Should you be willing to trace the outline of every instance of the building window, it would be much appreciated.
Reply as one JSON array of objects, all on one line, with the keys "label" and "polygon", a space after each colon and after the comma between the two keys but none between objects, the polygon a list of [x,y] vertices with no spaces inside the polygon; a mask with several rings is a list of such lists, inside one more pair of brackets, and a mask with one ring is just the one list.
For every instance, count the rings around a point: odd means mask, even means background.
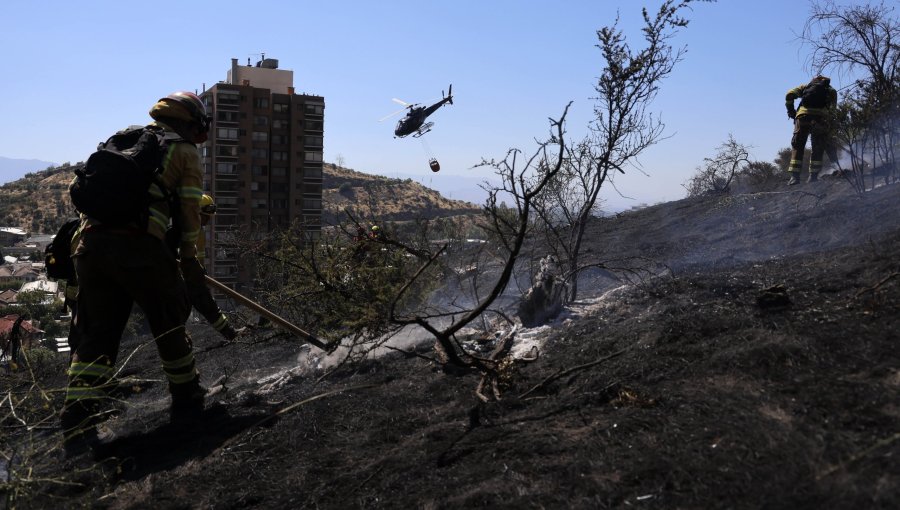
[{"label": "building window", "polygon": [[233,157],[237,157],[238,153],[238,146],[216,145],[216,152],[217,156]]},{"label": "building window", "polygon": [[216,135],[218,139],[233,140],[238,140],[238,128],[217,128]]},{"label": "building window", "polygon": [[304,155],[304,161],[309,162],[323,162],[323,157],[321,152],[307,151]]},{"label": "building window", "polygon": [[263,109],[267,109],[269,105],[269,102],[268,98],[254,98],[254,107],[257,108]]},{"label": "building window", "polygon": [[268,117],[264,116],[254,116],[254,126],[267,126],[268,124]]},{"label": "building window", "polygon": [[268,139],[268,133],[266,132],[257,131],[253,131],[252,136],[252,140],[258,142],[266,142]]},{"label": "building window", "polygon": [[272,128],[275,129],[287,128],[286,122],[282,120],[278,119],[273,119],[272,124]]},{"label": "building window", "polygon": [[216,169],[217,173],[224,174],[236,174],[237,164],[235,163],[216,163]]},{"label": "building window", "polygon": [[219,90],[217,94],[217,102],[220,104],[232,105],[236,105],[240,103],[240,94],[238,91],[228,90]]},{"label": "building window", "polygon": [[288,112],[289,110],[289,106],[288,104],[280,103],[274,103],[273,106],[273,111],[281,113],[282,112]]},{"label": "building window", "polygon": [[284,167],[273,167],[272,171],[272,175],[275,176],[285,176],[287,173],[287,169]]},{"label": "building window", "polygon": [[306,104],[304,110],[306,114],[321,115],[324,113],[324,105],[310,104]]},{"label": "building window", "polygon": [[218,110],[216,113],[216,120],[220,122],[233,122],[235,123],[239,121],[239,116],[238,112],[222,110]]},{"label": "building window", "polygon": [[236,181],[227,181],[221,180],[223,181],[217,181],[215,189],[216,192],[231,192],[237,190],[237,185]]},{"label": "building window", "polygon": [[316,167],[305,167],[303,171],[304,173],[304,177],[309,178],[322,178],[322,168]]},{"label": "building window", "polygon": [[253,165],[252,168],[252,174],[256,176],[262,176],[267,174],[268,169],[267,165]]},{"label": "building window", "polygon": [[303,198],[303,209],[308,210],[320,210],[322,207],[322,199]]},{"label": "building window", "polygon": [[215,218],[216,225],[221,226],[228,226],[236,224],[236,216],[230,215],[216,214],[216,220]]},{"label": "building window", "polygon": [[272,143],[276,145],[284,145],[288,144],[288,137],[285,135],[273,135],[272,138]]},{"label": "building window", "polygon": [[272,183],[271,186],[271,190],[274,192],[287,192],[288,190],[288,184],[286,183]]},{"label": "building window", "polygon": [[267,159],[268,155],[268,151],[265,149],[252,149],[251,153],[252,157],[260,159]]},{"label": "building window", "polygon": [[322,147],[323,143],[323,136],[305,136],[305,145],[315,147]]},{"label": "building window", "polygon": [[273,151],[272,154],[272,160],[275,161],[287,161],[288,159],[288,152],[284,151]]},{"label": "building window", "polygon": [[266,209],[267,207],[267,201],[264,199],[253,199],[251,203],[252,203],[252,208],[259,209]]},{"label": "building window", "polygon": [[303,186],[303,193],[308,195],[313,194],[317,195],[321,194],[322,186],[320,183],[308,183]]},{"label": "building window", "polygon": [[[308,120],[306,123],[306,129],[312,131],[323,131],[323,125],[324,127],[323,121],[317,120]],[[301,128],[303,127],[303,123],[301,120]]]}]

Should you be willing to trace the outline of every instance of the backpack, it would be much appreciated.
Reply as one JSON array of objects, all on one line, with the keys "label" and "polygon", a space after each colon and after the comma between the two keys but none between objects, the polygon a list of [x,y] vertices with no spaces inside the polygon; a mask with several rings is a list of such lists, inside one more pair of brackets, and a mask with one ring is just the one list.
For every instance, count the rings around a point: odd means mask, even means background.
[{"label": "backpack", "polygon": [[800,105],[809,108],[825,108],[828,104],[828,92],[830,88],[830,84],[826,80],[818,79],[814,79],[802,90]]},{"label": "backpack", "polygon": [[71,246],[73,237],[80,225],[80,219],[76,218],[68,221],[61,226],[51,242],[45,249],[45,255],[44,259],[47,276],[57,280],[71,280],[75,275],[75,271],[73,262],[71,258]]},{"label": "backpack", "polygon": [[[75,169],[76,176],[69,187],[70,198],[78,211],[111,226],[135,225],[145,230],[149,217],[149,207],[152,201],[148,191],[151,184],[156,183],[163,170],[163,161],[169,144],[177,140],[167,140],[162,129],[150,126],[129,128],[118,132],[104,142],[99,144],[97,150],[89,157],[84,166]],[[163,200],[174,202],[172,195],[165,187],[158,184],[164,195]]]}]

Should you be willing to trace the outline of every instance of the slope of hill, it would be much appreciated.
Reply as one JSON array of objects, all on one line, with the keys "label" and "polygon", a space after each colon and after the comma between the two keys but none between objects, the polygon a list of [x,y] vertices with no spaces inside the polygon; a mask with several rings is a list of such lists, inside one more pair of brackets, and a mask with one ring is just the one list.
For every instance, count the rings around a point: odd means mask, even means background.
[{"label": "slope of hill", "polygon": [[435,369],[426,343],[413,355],[396,353],[356,367],[323,367],[320,353],[292,338],[259,330],[240,342],[223,346],[208,325],[191,325],[205,381],[224,380],[195,429],[179,429],[167,423],[167,396],[153,348],[136,349],[145,339],[125,341],[117,415],[105,423],[109,436],[95,454],[60,461],[59,436],[49,425],[63,397],[51,390],[60,386],[63,371],[44,370],[40,394],[50,408],[24,415],[22,402],[37,386],[21,373],[2,379],[3,393],[19,405],[19,415],[4,414],[0,486],[15,507],[174,508],[891,508],[900,507],[900,308],[900,227],[896,219],[900,185],[886,186],[859,197],[839,180],[754,194],[682,200],[596,221],[584,249],[615,256],[651,258],[669,270],[635,285],[596,280],[597,298],[576,303],[555,324],[518,332],[518,340],[539,346],[538,360],[512,363],[500,401],[483,402],[475,396],[478,375],[449,375]]}]

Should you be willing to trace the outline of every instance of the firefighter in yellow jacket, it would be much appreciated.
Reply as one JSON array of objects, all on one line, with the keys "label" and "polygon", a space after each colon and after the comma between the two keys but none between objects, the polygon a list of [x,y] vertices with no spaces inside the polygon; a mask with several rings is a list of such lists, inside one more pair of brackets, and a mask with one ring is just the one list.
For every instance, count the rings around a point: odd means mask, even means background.
[{"label": "firefighter in yellow jacket", "polygon": [[160,184],[152,184],[148,192],[152,199],[165,196],[163,188],[176,196],[179,203],[177,220],[181,226],[180,263],[163,242],[173,213],[166,200],[152,201],[146,228],[137,224],[121,227],[105,225],[94,218],[82,215],[81,236],[73,256],[79,287],[77,302],[78,343],[68,371],[69,379],[61,421],[67,448],[96,439],[96,424],[105,390],[113,375],[121,336],[130,315],[133,302],[137,303],[145,314],[153,335],[171,396],[170,414],[174,422],[198,418],[204,407],[205,390],[201,387],[190,338],[184,326],[191,308],[182,273],[189,276],[203,270],[197,258],[196,245],[200,230],[200,201],[202,194],[202,169],[196,144],[206,140],[209,122],[205,107],[199,97],[189,92],[176,92],[156,102],[149,113],[154,122],[149,125],[165,131],[166,136],[181,140],[167,144]]},{"label": "firefighter in yellow jacket", "polygon": [[[833,163],[837,161],[836,149],[832,141],[832,124],[837,101],[837,91],[831,87],[829,77],[818,75],[806,85],[800,85],[789,90],[786,95],[787,116],[795,122],[791,144],[792,152],[788,170],[790,177],[787,185],[795,185],[799,183],[807,139],[811,137],[811,151],[808,182],[815,182],[823,165],[823,157],[826,152]],[[795,102],[800,98],[799,109],[795,109]]]}]

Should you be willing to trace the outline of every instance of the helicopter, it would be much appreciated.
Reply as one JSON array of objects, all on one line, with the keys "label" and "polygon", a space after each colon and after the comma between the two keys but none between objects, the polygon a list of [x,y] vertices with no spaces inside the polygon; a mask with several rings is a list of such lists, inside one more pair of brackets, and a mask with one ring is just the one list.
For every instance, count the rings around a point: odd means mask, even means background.
[{"label": "helicopter", "polygon": [[[394,132],[395,138],[402,138],[412,134],[414,138],[420,137],[430,131],[434,122],[425,122],[428,117],[445,104],[453,104],[452,97],[452,83],[449,87],[447,95],[437,102],[429,106],[421,106],[417,104],[409,104],[394,97],[393,101],[405,106],[407,111],[406,116],[399,121]],[[403,110],[401,110],[381,119],[384,120]]]}]

